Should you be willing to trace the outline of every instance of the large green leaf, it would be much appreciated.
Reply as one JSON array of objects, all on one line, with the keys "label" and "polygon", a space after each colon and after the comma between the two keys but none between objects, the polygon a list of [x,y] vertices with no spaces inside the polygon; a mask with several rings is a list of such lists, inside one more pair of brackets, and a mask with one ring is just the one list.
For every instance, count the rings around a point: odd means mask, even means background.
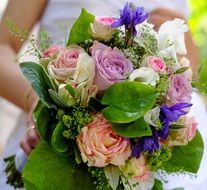
[{"label": "large green leaf", "polygon": [[103,113],[106,118],[110,121],[114,123],[128,123],[134,121],[143,116],[148,111],[152,108],[155,103],[156,98],[157,94],[155,89],[147,85],[138,82],[134,82],[129,81],[125,82],[117,83],[108,88],[105,93],[102,100],[102,104],[107,105],[109,106],[103,110]]},{"label": "large green leaf", "polygon": [[29,81],[31,83],[32,87],[36,93],[39,97],[41,101],[49,107],[55,107],[55,106],[50,97],[48,91],[50,89],[55,90],[55,88],[51,80],[45,70],[43,66],[39,64],[32,62],[22,62],[21,64],[20,62],[20,67],[24,75]]},{"label": "large green leaf", "polygon": [[39,134],[42,141],[48,143],[48,137],[50,133],[50,130],[52,125],[51,114],[51,110],[47,107],[40,101],[39,102],[33,114],[34,114],[34,119],[36,123],[37,130]]},{"label": "large green leaf", "polygon": [[130,123],[124,124],[112,124],[112,127],[113,129],[118,135],[130,138],[140,137],[147,136],[151,136],[152,134],[152,132],[148,124],[144,121],[143,117],[135,121]]},{"label": "large green leaf", "polygon": [[72,28],[70,32],[69,38],[67,44],[67,45],[74,44],[79,44],[83,42],[88,39],[90,39],[89,30],[90,23],[93,23],[95,18],[94,15],[93,15],[89,13],[84,9],[82,9],[82,11],[79,17],[73,25]]},{"label": "large green leaf", "polygon": [[175,146],[172,151],[172,157],[166,162],[164,166],[164,170],[171,172],[176,172],[181,170],[192,173],[197,173],[198,170],[200,165],[201,160],[203,155],[203,151],[204,145],[200,134],[197,130],[196,135],[193,140],[186,145],[184,146]]},{"label": "large green leaf", "polygon": [[74,189],[79,190],[95,190],[92,179],[86,168],[76,168],[70,158],[56,154],[49,146],[41,142],[36,148],[30,155],[25,167],[23,171],[23,179],[27,190],[66,190],[70,190]]},{"label": "large green leaf", "polygon": [[67,151],[69,147],[69,143],[66,138],[62,135],[63,131],[66,129],[63,123],[64,122],[59,121],[59,122],[55,128],[52,135],[51,141],[51,145],[54,149],[55,151],[59,153],[63,153]]}]

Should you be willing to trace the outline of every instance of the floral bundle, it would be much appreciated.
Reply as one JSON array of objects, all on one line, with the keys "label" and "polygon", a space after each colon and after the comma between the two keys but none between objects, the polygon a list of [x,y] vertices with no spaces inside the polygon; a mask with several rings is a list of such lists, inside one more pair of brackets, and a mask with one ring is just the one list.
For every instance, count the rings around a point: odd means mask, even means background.
[{"label": "floral bundle", "polygon": [[184,33],[188,29],[182,20],[177,19],[164,23],[157,33],[146,20],[148,16],[143,7],[136,7],[128,2],[120,12],[120,18],[105,17],[97,18],[83,9],[81,14],[72,27],[66,47],[55,45],[50,45],[41,52],[39,63],[29,62],[21,62],[20,66],[24,74],[31,83],[40,100],[34,112],[34,118],[38,132],[41,138],[41,142],[29,156],[22,175],[25,188],[29,190],[61,189],[90,190],[95,189],[99,190],[124,189],[135,190],[162,189],[162,185],[154,177],[154,173],[159,172],[173,173],[177,172],[196,173],[199,167],[203,152],[203,145],[201,137],[196,128],[197,124],[194,118],[187,116],[191,106],[191,95],[193,91],[191,84],[192,73],[188,61],[184,56],[186,52],[184,41]]}]

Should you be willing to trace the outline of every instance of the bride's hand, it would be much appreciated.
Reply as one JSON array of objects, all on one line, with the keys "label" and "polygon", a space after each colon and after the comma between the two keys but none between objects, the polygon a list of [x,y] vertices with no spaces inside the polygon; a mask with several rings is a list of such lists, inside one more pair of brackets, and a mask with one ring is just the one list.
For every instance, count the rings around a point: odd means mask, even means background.
[{"label": "bride's hand", "polygon": [[25,107],[24,109],[27,114],[27,127],[28,127],[25,135],[21,141],[20,144],[21,147],[28,156],[31,152],[36,146],[40,141],[40,140],[39,136],[35,127],[35,125],[33,121],[33,112],[36,106],[38,101],[38,97],[37,96],[34,92],[31,87],[30,87],[26,93],[25,96]]},{"label": "bride's hand", "polygon": [[22,140],[21,141],[20,145],[21,147],[28,156],[31,152],[37,145],[40,141],[40,139],[34,124],[29,127],[28,128],[26,134]]}]

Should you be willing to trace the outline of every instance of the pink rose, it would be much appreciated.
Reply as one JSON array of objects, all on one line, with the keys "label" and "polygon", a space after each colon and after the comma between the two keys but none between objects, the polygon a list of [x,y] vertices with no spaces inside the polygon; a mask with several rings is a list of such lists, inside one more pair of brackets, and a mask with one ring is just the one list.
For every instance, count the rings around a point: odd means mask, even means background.
[{"label": "pink rose", "polygon": [[97,84],[99,88],[99,90],[105,90],[111,85],[115,83],[120,82],[124,80],[131,74],[133,70],[133,66],[131,62],[125,57],[123,53],[116,48],[112,49],[111,47],[108,47],[101,43],[95,41],[93,45],[90,49],[92,56],[96,62],[96,69],[95,84]]},{"label": "pink rose", "polygon": [[49,58],[50,56],[50,58],[57,54],[58,53],[62,50],[62,47],[61,47],[57,45],[53,45],[51,46],[43,52],[43,58]]},{"label": "pink rose", "polygon": [[186,128],[181,129],[184,135],[184,137],[188,142],[192,140],[195,136],[197,127],[197,123],[194,117],[188,117],[190,118],[186,118],[186,123],[185,121]]},{"label": "pink rose", "polygon": [[147,161],[143,155],[141,155],[138,159],[134,157],[130,158],[127,162],[126,160],[126,164],[120,167],[121,171],[130,179],[134,179],[140,182],[147,181],[149,180],[150,176],[150,169],[147,163]]},{"label": "pink rose", "polygon": [[77,138],[77,143],[81,153],[82,158],[84,162],[88,162],[88,166],[103,167],[104,167],[109,164],[117,165],[118,166],[123,165],[126,160],[128,159],[131,154],[131,152],[130,143],[123,137],[118,136],[114,131],[113,133],[110,123],[104,118],[102,114],[99,113],[94,116],[94,121],[81,129],[81,133]]},{"label": "pink rose", "polygon": [[147,58],[147,63],[149,67],[150,67],[157,72],[161,72],[162,73],[166,71],[166,65],[164,61],[158,57],[152,56],[148,57]]},{"label": "pink rose", "polygon": [[55,77],[55,79],[59,82],[63,82],[68,83],[66,82],[70,79],[73,79],[74,71],[75,73],[76,66],[79,56],[84,50],[80,47],[76,45],[72,45],[62,50],[59,54],[56,60],[54,60],[48,64],[48,71],[51,76]]},{"label": "pink rose", "polygon": [[191,85],[191,80],[189,78],[188,72],[183,72],[185,73],[179,74],[174,75],[170,78],[171,80],[168,93],[167,94],[167,98],[169,105],[173,105],[177,103],[184,102],[191,102],[191,95],[193,91],[193,89]]},{"label": "pink rose", "polygon": [[105,25],[112,25],[115,21],[115,19],[111,17],[100,17],[96,20]]},{"label": "pink rose", "polygon": [[178,130],[173,132],[169,137],[165,143],[166,144],[171,147],[172,146],[179,146],[188,144],[195,136],[197,127],[197,123],[194,117],[186,117],[182,122],[185,128],[182,128]]}]

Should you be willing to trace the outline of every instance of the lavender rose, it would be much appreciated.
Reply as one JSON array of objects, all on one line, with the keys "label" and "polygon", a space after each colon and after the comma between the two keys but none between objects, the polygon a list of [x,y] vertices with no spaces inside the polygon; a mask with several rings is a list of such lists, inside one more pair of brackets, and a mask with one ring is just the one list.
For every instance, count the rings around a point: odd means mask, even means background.
[{"label": "lavender rose", "polygon": [[116,48],[112,49],[112,48],[105,45],[96,41],[95,41],[93,45],[90,49],[93,58],[96,62],[96,69],[95,84],[97,84],[99,88],[99,90],[106,90],[109,86],[113,84],[124,80],[131,74],[133,70],[133,66],[131,62],[125,57],[123,53]]},{"label": "lavender rose", "polygon": [[167,98],[168,102],[169,105],[173,105],[177,103],[184,102],[191,102],[191,95],[193,91],[193,89],[191,85],[191,76],[190,78],[188,74],[190,72],[185,71],[185,72],[181,74],[177,74],[171,77],[171,81],[169,90],[167,94]]}]

